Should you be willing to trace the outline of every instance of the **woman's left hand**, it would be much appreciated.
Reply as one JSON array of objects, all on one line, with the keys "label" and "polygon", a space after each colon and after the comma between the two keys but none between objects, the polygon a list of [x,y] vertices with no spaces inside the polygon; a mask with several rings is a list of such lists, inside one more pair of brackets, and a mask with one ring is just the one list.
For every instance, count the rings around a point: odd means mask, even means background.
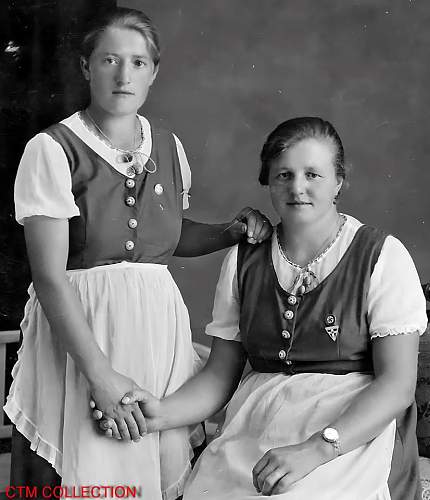
[{"label": "woman's left hand", "polygon": [[280,494],[286,492],[291,485],[302,478],[321,465],[334,457],[332,446],[328,443],[324,442],[319,435],[315,435],[306,441],[299,444],[269,449],[254,467],[252,472],[253,476],[253,483],[257,491],[265,495],[271,495]]},{"label": "woman's left hand", "polygon": [[247,240],[251,244],[260,243],[270,237],[273,230],[272,225],[267,217],[266,217],[257,210],[249,207],[244,207],[236,216],[229,227],[231,233],[239,239],[246,232]]}]

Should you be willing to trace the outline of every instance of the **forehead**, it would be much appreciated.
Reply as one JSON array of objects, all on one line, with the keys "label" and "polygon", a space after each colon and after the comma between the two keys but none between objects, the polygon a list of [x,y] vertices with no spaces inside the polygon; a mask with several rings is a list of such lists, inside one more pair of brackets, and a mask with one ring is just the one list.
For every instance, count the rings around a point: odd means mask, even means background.
[{"label": "forehead", "polygon": [[280,154],[278,158],[273,163],[273,167],[278,168],[298,168],[311,167],[335,170],[334,163],[336,149],[333,141],[327,138],[307,138],[299,141]]},{"label": "forehead", "polygon": [[140,55],[150,57],[147,41],[141,32],[135,29],[111,26],[106,29],[98,36],[93,53],[104,53],[127,54]]}]

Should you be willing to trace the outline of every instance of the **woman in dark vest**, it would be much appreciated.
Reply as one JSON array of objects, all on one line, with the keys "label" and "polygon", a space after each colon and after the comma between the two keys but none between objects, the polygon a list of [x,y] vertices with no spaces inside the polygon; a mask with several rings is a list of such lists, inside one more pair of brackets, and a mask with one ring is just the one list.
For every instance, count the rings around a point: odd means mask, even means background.
[{"label": "woman in dark vest", "polygon": [[[221,433],[203,452],[185,489],[184,500],[245,500],[266,495],[285,500],[411,500],[420,498],[415,431],[416,417],[414,399],[419,335],[425,330],[427,321],[424,298],[412,259],[399,240],[337,211],[337,201],[345,177],[343,145],[333,126],[320,118],[304,117],[282,122],[268,137],[261,154],[260,184],[268,185],[273,205],[281,220],[271,239],[256,247],[243,243],[234,247],[225,258],[217,288],[212,322],[206,332],[214,338],[210,358],[205,368],[174,394],[159,401],[147,392],[134,393],[127,401],[139,400],[149,431],[172,428],[199,421],[220,409],[231,397],[238,384],[247,358],[253,369],[241,383],[229,403]],[[102,421],[102,428],[109,427],[109,421]]]},{"label": "woman in dark vest", "polygon": [[[35,136],[27,145],[18,170],[15,191],[17,221],[23,224],[33,279],[22,325],[23,342],[13,374],[14,380],[4,409],[14,424],[11,485],[50,486],[60,482],[69,487],[126,485],[141,488],[141,495],[151,500],[179,497],[190,468],[191,444],[201,442],[200,429],[187,427],[143,437],[146,426],[138,406],[121,407],[120,398],[133,387],[146,387],[159,397],[177,390],[197,369],[199,361],[193,349],[187,310],[166,265],[172,255],[189,256],[205,254],[237,243],[246,231],[249,241],[256,242],[271,234],[271,225],[256,211],[246,208],[232,222],[214,225],[197,223],[183,218],[183,210],[188,207],[190,172],[185,152],[178,138],[170,132],[159,129],[138,113],[158,72],[160,54],[157,32],[148,17],[137,10],[119,9],[97,21],[83,40],[81,66],[92,95],[89,106]],[[111,442],[98,434],[90,418],[90,393],[99,408],[114,418],[122,439],[138,443]]]}]

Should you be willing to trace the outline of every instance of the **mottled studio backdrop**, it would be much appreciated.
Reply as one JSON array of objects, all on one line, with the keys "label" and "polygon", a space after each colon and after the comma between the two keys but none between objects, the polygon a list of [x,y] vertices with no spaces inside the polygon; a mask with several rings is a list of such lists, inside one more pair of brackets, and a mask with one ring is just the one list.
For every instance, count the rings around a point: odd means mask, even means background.
[{"label": "mottled studio backdrop", "polygon": [[[163,49],[160,72],[142,113],[176,132],[184,144],[193,172],[190,218],[207,221],[228,221],[242,206],[251,205],[267,213],[275,221],[266,190],[257,184],[259,151],[267,133],[282,120],[299,115],[319,115],[333,122],[343,139],[348,162],[351,167],[349,188],[344,194],[339,208],[367,223],[376,225],[398,236],[407,246],[416,262],[422,281],[430,281],[430,197],[430,126],[430,1],[421,0],[120,0],[119,5],[140,8],[152,17],[160,29]],[[64,112],[71,113],[83,100],[84,92],[72,62],[73,50],[63,52],[78,31],[80,13],[87,16],[113,2],[85,2],[81,1],[20,2],[29,5],[54,6],[55,15],[43,39],[53,30],[61,33],[32,56],[39,64],[25,66],[12,82],[1,77],[7,92],[2,92],[2,177],[8,179],[8,193],[22,141],[16,140],[17,124],[12,136],[4,117],[17,117],[19,126],[32,120],[33,128]],[[196,337],[201,340],[204,326],[210,318],[214,288],[224,252],[215,255],[191,259],[175,259],[171,268],[190,311],[191,321]],[[15,254],[22,258],[21,240],[11,221],[10,196],[3,190],[1,225],[2,276],[8,278],[9,302],[1,301],[3,318],[12,315],[14,296],[22,295],[25,280],[20,277],[22,267],[10,260]],[[22,87],[27,99],[14,103],[15,111],[10,111],[11,96],[17,85]],[[36,44],[48,16],[42,15],[32,40]],[[25,87],[24,79],[32,79],[33,87]],[[11,64],[11,50],[3,56]],[[48,71],[50,82],[40,83]],[[62,38],[61,29],[66,29],[68,36]],[[45,120],[35,120],[37,114]]]}]

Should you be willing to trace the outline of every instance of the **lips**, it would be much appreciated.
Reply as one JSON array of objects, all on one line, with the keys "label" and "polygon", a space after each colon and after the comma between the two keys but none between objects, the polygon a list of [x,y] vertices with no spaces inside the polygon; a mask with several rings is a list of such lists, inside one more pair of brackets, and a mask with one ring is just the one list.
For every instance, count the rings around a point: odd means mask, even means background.
[{"label": "lips", "polygon": [[116,91],[113,91],[112,94],[117,95],[134,95],[134,93],[130,91],[127,91],[120,90]]},{"label": "lips", "polygon": [[302,202],[298,201],[295,201],[291,202],[287,202],[287,205],[298,206],[312,205],[311,204],[310,202]]}]

